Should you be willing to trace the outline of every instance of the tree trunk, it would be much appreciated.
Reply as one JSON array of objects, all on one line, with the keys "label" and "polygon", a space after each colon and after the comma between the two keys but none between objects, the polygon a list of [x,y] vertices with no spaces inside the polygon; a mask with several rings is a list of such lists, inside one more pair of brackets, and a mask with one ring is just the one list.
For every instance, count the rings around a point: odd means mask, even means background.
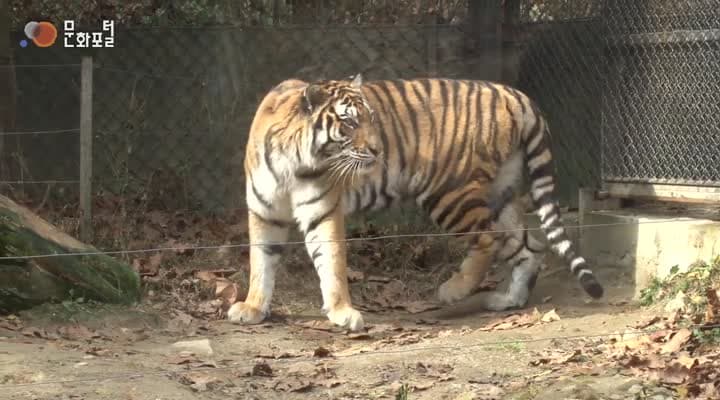
[{"label": "tree trunk", "polygon": [[[140,279],[137,273],[128,265],[109,256],[101,254],[70,256],[56,256],[36,258],[20,258],[24,256],[86,252],[98,252],[95,248],[68,236],[33,213],[4,196],[0,195],[0,313],[7,313],[29,308],[47,302],[81,298],[109,303],[132,304],[140,299]],[[5,257],[20,257],[11,260]]]}]

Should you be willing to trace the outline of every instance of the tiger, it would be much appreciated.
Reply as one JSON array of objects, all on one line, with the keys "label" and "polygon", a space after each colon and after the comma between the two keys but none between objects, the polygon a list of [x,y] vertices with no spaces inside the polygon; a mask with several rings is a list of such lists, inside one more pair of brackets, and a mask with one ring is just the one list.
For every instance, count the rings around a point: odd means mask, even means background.
[{"label": "tiger", "polygon": [[[491,291],[479,305],[488,310],[500,311],[526,306],[542,266],[540,254],[548,247],[565,261],[585,292],[595,299],[603,297],[603,288],[583,257],[579,256],[561,221],[561,211],[556,197],[554,168],[548,123],[535,102],[517,88],[491,81],[432,78],[364,81],[361,74],[343,79],[306,81],[288,78],[267,92],[261,101],[252,120],[244,160],[250,248],[250,274],[246,299],[235,303],[227,310],[227,319],[241,324],[256,324],[268,317],[278,264],[291,228],[297,228],[304,237],[304,243],[319,278],[322,301],[321,312],[334,324],[354,332],[364,328],[363,315],[353,307],[348,284],[345,218],[353,213],[390,208],[410,200],[426,212],[437,226],[464,239],[469,250],[457,269],[437,289],[438,301],[450,305],[476,292],[489,270],[505,264],[513,268],[507,289]],[[525,175],[529,177],[529,194],[546,240],[541,241],[527,234],[519,195]]]}]

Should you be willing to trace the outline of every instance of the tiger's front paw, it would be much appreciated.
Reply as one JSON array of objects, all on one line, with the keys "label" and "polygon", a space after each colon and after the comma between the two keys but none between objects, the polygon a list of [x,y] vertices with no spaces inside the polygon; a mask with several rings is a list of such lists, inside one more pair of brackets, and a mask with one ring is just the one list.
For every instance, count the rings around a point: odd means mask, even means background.
[{"label": "tiger's front paw", "polygon": [[329,311],[327,314],[328,319],[335,324],[352,331],[358,331],[364,329],[364,320],[362,314],[358,311],[351,307],[347,306]]},{"label": "tiger's front paw", "polygon": [[437,296],[440,301],[447,304],[453,303],[466,297],[471,294],[475,287],[469,279],[464,279],[461,274],[455,274],[439,287]]},{"label": "tiger's front paw", "polygon": [[231,306],[227,313],[228,320],[244,324],[257,324],[263,321],[266,315],[261,310],[243,302],[237,302]]}]

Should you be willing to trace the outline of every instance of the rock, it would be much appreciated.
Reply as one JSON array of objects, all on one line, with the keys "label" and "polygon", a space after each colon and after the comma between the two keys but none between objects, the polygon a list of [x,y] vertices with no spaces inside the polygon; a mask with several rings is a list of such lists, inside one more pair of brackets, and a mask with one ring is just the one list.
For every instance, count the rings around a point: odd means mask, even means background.
[{"label": "rock", "polygon": [[474,392],[464,392],[457,396],[454,400],[477,400],[478,397],[477,396]]},{"label": "rock", "polygon": [[643,391],[643,386],[638,384],[634,384],[628,389],[628,393],[633,394],[637,394]]},{"label": "rock", "polygon": [[213,351],[209,339],[199,339],[201,340],[181,341],[177,342],[172,345],[172,347],[178,348],[191,351],[197,354],[201,354],[212,355]]}]

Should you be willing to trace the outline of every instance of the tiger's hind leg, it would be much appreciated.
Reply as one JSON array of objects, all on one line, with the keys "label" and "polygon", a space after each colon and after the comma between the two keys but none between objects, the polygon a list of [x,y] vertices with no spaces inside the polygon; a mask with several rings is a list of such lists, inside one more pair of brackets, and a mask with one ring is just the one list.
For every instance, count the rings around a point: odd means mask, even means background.
[{"label": "tiger's hind leg", "polygon": [[534,287],[539,273],[543,264],[544,245],[529,233],[523,220],[523,215],[517,201],[506,206],[500,214],[498,229],[504,231],[505,238],[503,246],[497,254],[497,263],[504,267],[512,268],[511,280],[505,292],[496,291],[481,293],[477,295],[480,300],[480,306],[486,310],[499,311],[525,306]]},{"label": "tiger's hind leg", "polygon": [[483,182],[473,181],[459,190],[448,192],[429,201],[432,219],[447,231],[455,233],[474,232],[466,238],[468,245],[468,253],[457,271],[439,287],[437,296],[440,301],[446,303],[453,303],[470,295],[482,283],[495,259],[501,244],[499,240],[501,236],[496,233],[486,232],[494,230],[496,223],[496,215],[489,207],[489,192],[488,185]]}]

